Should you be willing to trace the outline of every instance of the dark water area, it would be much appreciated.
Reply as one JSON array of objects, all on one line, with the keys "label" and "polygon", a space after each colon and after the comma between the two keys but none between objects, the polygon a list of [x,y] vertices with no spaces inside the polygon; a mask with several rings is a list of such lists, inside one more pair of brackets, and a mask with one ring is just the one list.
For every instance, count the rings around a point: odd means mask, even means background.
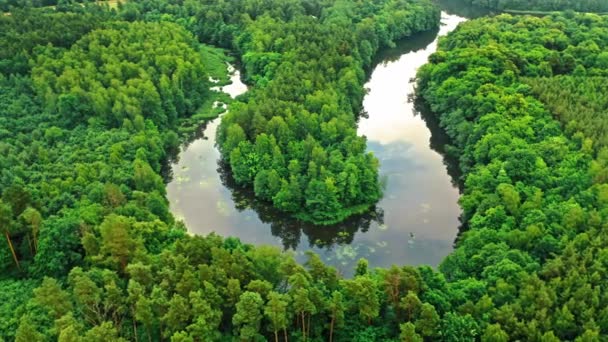
[{"label": "dark water area", "polygon": [[[383,51],[378,57],[378,62],[365,86],[368,90],[363,104],[366,115],[360,118],[358,133],[367,137],[369,150],[380,160],[380,175],[386,186],[384,196],[374,209],[365,214],[353,217],[335,226],[320,227],[287,218],[266,203],[256,200],[250,190],[237,187],[225,166],[215,145],[215,133],[220,119],[210,122],[203,129],[201,137],[184,146],[172,168],[173,179],[166,185],[172,213],[184,222],[190,233],[204,235],[214,232],[222,236],[235,236],[245,243],[274,245],[294,252],[298,260],[304,261],[308,250],[318,253],[325,262],[336,267],[345,275],[350,275],[358,258],[367,258],[371,267],[386,267],[393,264],[426,265],[436,266],[452,249],[459,228],[458,183],[452,180],[458,178],[457,169],[449,163],[451,159],[443,157],[446,138],[433,116],[420,110],[425,107],[414,102],[414,78],[418,69],[436,49],[438,36],[447,34],[467,18],[444,11],[440,29],[418,35],[414,38],[399,42],[395,48]],[[233,84],[222,89],[235,97],[247,90],[236,70],[232,78]]]},{"label": "dark water area", "polygon": [[499,14],[501,12],[478,6],[472,6],[464,0],[434,0],[439,5],[443,12],[448,14],[455,15],[469,19],[473,19],[491,15]]}]

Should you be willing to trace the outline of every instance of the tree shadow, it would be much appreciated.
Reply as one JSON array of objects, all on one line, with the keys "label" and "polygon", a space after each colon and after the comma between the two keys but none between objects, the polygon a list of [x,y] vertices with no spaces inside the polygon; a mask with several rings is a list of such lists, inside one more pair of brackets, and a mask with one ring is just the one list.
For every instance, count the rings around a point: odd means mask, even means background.
[{"label": "tree shadow", "polygon": [[320,226],[298,220],[274,208],[271,203],[256,198],[251,188],[239,186],[235,181],[229,167],[225,161],[219,160],[217,171],[224,186],[230,190],[233,201],[237,210],[242,211],[250,209],[256,212],[261,222],[270,225],[272,235],[281,239],[283,248],[296,250],[300,245],[304,236],[308,242],[308,246],[325,249],[331,249],[334,245],[351,244],[357,232],[366,233],[373,223],[383,224],[383,210],[374,207],[364,214],[355,215],[336,225]]}]

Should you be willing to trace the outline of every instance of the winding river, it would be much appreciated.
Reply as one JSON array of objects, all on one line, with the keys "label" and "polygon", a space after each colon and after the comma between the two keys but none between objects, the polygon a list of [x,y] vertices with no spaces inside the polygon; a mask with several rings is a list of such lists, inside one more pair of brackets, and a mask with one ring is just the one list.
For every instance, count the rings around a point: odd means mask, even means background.
[{"label": "winding river", "polygon": [[[414,90],[413,80],[418,69],[436,49],[438,37],[451,31],[467,18],[444,11],[442,15],[442,25],[438,31],[424,33],[403,42],[381,54],[366,86],[368,93],[364,99],[364,108],[367,115],[360,119],[358,133],[368,138],[368,150],[373,152],[381,162],[380,174],[386,185],[385,195],[374,210],[333,227],[318,227],[287,219],[267,205],[254,199],[250,192],[236,187],[225,167],[219,163],[219,153],[215,146],[215,132],[219,123],[219,118],[207,124],[200,138],[183,147],[178,157],[178,162],[172,165],[173,180],[166,186],[171,209],[177,218],[183,220],[191,233],[204,235],[215,232],[223,236],[234,236],[247,243],[276,245],[294,251],[298,260],[304,260],[306,251],[311,250],[319,254],[326,263],[336,266],[343,274],[351,274],[355,263],[361,257],[368,259],[370,267],[386,267],[392,264],[429,265],[436,266],[452,249],[459,224],[460,209],[457,203],[459,192],[448,172],[448,166],[439,152],[442,146],[442,133],[431,119],[426,123],[411,100]],[[239,72],[234,70],[231,85],[223,87],[223,91],[235,97],[248,89],[240,80]]]}]

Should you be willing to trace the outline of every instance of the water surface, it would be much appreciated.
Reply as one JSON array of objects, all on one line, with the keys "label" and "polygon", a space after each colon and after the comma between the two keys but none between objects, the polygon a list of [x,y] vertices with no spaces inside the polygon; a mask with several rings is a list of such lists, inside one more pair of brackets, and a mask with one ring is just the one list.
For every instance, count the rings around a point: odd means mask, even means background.
[{"label": "water surface", "polygon": [[[311,250],[346,274],[352,273],[353,266],[360,257],[367,258],[371,267],[385,267],[394,264],[426,264],[435,266],[451,251],[459,224],[458,189],[453,185],[442,156],[431,145],[431,137],[441,136],[442,132],[430,132],[429,127],[437,129],[436,125],[427,125],[416,110],[411,100],[414,90],[412,81],[418,69],[436,49],[438,36],[450,32],[466,18],[443,12],[441,29],[424,33],[401,43],[378,56],[378,63],[365,86],[369,90],[364,100],[365,117],[360,119],[358,133],[368,138],[368,150],[373,152],[380,161],[380,175],[386,183],[385,195],[374,210],[332,227],[318,227],[289,219],[266,204],[256,200],[249,190],[237,187],[220,161],[220,156],[215,146],[215,133],[220,119],[214,120],[205,127],[201,138],[184,147],[178,157],[178,162],[172,165],[173,179],[167,187],[171,209],[176,217],[183,220],[191,233],[204,235],[215,232],[223,236],[235,236],[247,243],[277,245],[294,251],[299,259],[303,261],[305,251]],[[222,89],[235,97],[246,90],[236,70],[232,78],[233,84]]]}]

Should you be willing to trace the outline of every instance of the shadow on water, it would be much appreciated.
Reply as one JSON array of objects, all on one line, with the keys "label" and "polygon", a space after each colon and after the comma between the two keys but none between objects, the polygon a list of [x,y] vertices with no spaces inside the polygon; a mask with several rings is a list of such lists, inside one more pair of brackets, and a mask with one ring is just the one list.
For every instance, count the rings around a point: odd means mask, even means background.
[{"label": "shadow on water", "polygon": [[239,186],[234,180],[228,166],[224,161],[220,160],[218,164],[218,172],[223,185],[229,189],[236,209],[240,212],[250,209],[254,210],[262,223],[270,225],[271,232],[273,236],[280,238],[284,249],[301,249],[302,237],[307,237],[308,246],[322,249],[330,248],[334,245],[342,245],[352,243],[357,232],[366,233],[373,222],[383,224],[383,212],[379,209],[373,209],[363,215],[356,215],[339,224],[326,226],[318,226],[291,218],[275,209],[269,202],[258,200],[251,189]]},{"label": "shadow on water", "polygon": [[405,38],[396,42],[396,46],[392,48],[386,48],[379,52],[374,58],[373,64],[374,68],[378,65],[385,64],[399,60],[404,54],[425,49],[430,44],[436,39],[440,29],[438,28],[416,34],[412,37]]},{"label": "shadow on water", "polygon": [[498,14],[499,12],[494,11],[490,9],[479,6],[475,6],[468,3],[464,0],[436,0],[435,2],[440,6],[442,10],[449,14],[457,15],[465,18],[472,19],[479,18],[485,16]]},{"label": "shadow on water", "polygon": [[455,151],[451,144],[451,139],[440,125],[439,119],[436,114],[432,112],[428,104],[420,97],[416,96],[413,96],[408,99],[414,103],[415,112],[423,119],[431,133],[430,142],[430,148],[441,155],[448,174],[452,180],[452,184],[462,193],[464,185],[464,181],[462,171],[460,170],[458,156],[458,155],[452,151]]},{"label": "shadow on water", "polygon": [[[413,96],[410,99],[414,104],[416,111],[425,122],[428,128],[431,132],[430,147],[442,156],[444,164],[454,186],[458,188],[461,194],[464,189],[464,176],[459,166],[459,159],[455,148],[451,144],[451,139],[440,125],[439,119],[436,114],[432,112],[429,105],[421,97]],[[460,223],[458,228],[458,232],[454,244],[455,248],[462,234],[468,230],[468,225],[462,214],[458,218]]]},{"label": "shadow on water", "polygon": [[212,121],[207,121],[200,124],[198,128],[191,134],[180,140],[180,144],[177,146],[171,146],[167,151],[167,157],[161,165],[161,170],[160,174],[164,182],[167,184],[174,180],[174,176],[173,165],[179,163],[182,150],[187,150],[189,146],[193,143],[198,140],[209,140],[209,138],[205,135],[205,131],[207,127]]}]

